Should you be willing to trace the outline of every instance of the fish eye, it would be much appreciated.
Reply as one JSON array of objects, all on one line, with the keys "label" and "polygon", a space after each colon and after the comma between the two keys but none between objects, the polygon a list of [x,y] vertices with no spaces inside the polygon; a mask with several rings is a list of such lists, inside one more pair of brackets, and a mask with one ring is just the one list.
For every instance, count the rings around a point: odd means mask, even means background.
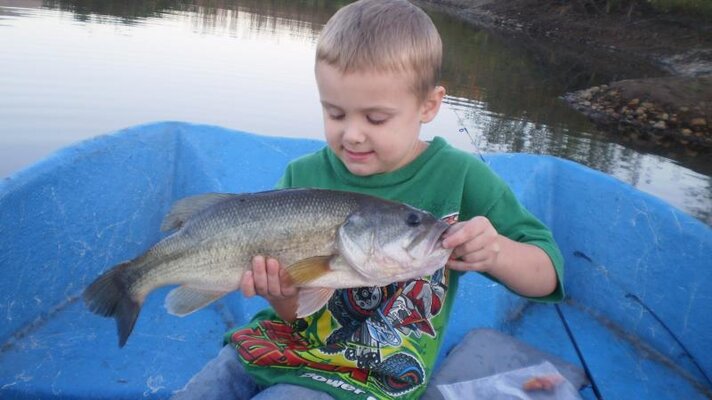
[{"label": "fish eye", "polygon": [[412,212],[410,213],[409,213],[406,219],[406,221],[407,225],[415,227],[421,224],[421,216],[416,213]]}]

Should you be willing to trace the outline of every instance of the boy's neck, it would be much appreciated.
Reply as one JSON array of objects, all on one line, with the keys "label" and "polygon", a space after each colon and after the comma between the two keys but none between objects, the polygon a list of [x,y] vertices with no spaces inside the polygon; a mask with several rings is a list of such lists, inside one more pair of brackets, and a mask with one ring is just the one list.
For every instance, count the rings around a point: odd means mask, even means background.
[{"label": "boy's neck", "polygon": [[414,156],[411,159],[406,165],[419,157],[427,148],[429,144],[429,143],[420,139],[419,138],[416,144],[416,148],[414,152]]},{"label": "boy's neck", "polygon": [[408,181],[441,149],[446,146],[446,142],[442,138],[435,137],[432,142],[428,142],[422,141],[419,148],[420,150],[414,159],[399,169],[388,173],[365,176],[355,175],[351,173],[334,152],[327,148],[327,152],[329,161],[333,165],[335,173],[344,184],[370,188],[393,186]]}]

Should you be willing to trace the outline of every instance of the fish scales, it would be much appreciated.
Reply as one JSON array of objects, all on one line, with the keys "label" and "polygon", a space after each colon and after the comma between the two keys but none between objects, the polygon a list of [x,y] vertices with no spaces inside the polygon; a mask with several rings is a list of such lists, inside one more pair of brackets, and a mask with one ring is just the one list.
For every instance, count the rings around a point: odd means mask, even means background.
[{"label": "fish scales", "polygon": [[[173,283],[197,282],[201,286],[221,285],[227,282],[233,284],[241,279],[242,273],[250,266],[253,256],[257,254],[269,255],[288,265],[300,259],[319,254],[326,255],[333,253],[333,237],[336,229],[351,211],[358,207],[358,202],[352,200],[352,196],[319,196],[302,191],[297,191],[293,195],[275,196],[273,192],[267,192],[263,195],[244,195],[218,205],[197,215],[162,243],[149,252],[158,262],[150,262],[142,267],[144,273],[133,282],[137,286],[134,293],[141,294],[147,293],[152,286]],[[186,268],[188,264],[197,268]]]}]

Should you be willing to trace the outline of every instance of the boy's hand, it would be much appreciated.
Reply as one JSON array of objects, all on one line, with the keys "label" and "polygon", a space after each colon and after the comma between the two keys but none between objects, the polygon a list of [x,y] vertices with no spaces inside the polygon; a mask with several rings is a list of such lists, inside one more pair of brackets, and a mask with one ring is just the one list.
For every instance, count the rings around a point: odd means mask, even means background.
[{"label": "boy's hand", "polygon": [[516,292],[524,296],[535,297],[545,296],[551,293],[556,289],[558,280],[555,269],[547,253],[535,245],[517,242],[499,234],[487,218],[479,216],[467,221],[454,224],[444,233],[443,247],[454,249],[450,259],[446,265],[453,270],[486,272]]},{"label": "boy's hand", "polygon": [[298,288],[294,286],[287,272],[282,268],[277,260],[273,258],[268,258],[258,255],[253,258],[252,263],[252,269],[244,273],[240,283],[240,290],[245,297],[250,297],[258,295],[266,299],[272,306],[280,317],[284,320],[290,322],[294,320],[296,315],[296,309]]},{"label": "boy's hand", "polygon": [[471,271],[490,272],[495,266],[501,249],[500,238],[498,233],[491,223],[486,217],[478,216],[467,221],[456,223],[447,230],[444,236],[443,247],[454,249],[447,266],[453,269],[463,271]]}]

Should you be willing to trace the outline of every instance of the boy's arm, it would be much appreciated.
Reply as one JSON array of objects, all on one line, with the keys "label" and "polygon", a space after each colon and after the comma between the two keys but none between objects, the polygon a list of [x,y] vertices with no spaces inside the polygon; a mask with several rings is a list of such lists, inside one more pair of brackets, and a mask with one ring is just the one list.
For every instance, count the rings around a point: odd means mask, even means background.
[{"label": "boy's arm", "polygon": [[477,271],[487,273],[521,295],[531,297],[541,297],[549,295],[556,289],[558,281],[556,272],[548,254],[538,247],[530,244],[520,243],[499,234],[489,220],[484,217],[476,217],[470,220],[455,224],[446,232],[443,246],[447,248],[453,248],[452,258],[447,265],[453,269],[463,271]]},{"label": "boy's arm", "polygon": [[255,295],[260,295],[268,301],[280,318],[289,323],[293,322],[296,318],[298,288],[292,285],[288,275],[281,267],[278,261],[272,258],[266,258],[262,256],[255,256],[252,261],[252,269],[245,272],[240,283],[240,287],[242,294],[246,297],[251,297]]}]

